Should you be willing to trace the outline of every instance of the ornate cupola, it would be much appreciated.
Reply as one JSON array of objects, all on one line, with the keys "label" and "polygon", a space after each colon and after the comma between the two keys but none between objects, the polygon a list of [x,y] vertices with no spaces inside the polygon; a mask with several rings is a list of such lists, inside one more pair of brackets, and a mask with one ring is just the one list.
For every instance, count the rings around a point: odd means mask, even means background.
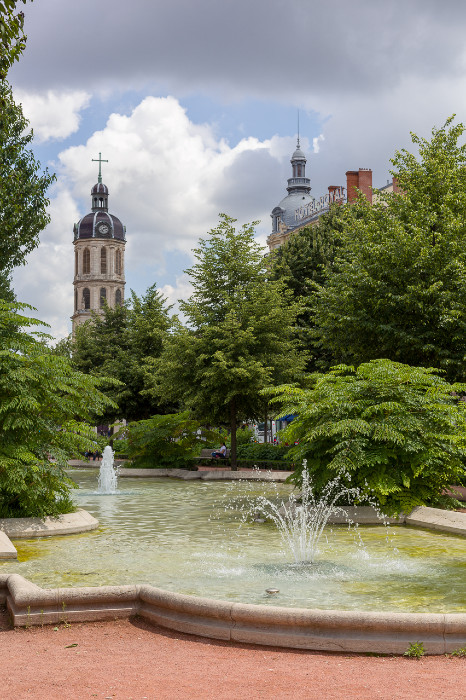
[{"label": "ornate cupola", "polygon": [[307,160],[303,151],[301,150],[300,145],[299,137],[298,135],[296,151],[293,154],[290,162],[292,166],[292,177],[288,179],[287,190],[289,194],[302,193],[309,195],[311,191],[310,179],[305,176],[305,169]]},{"label": "ornate cupola", "polygon": [[312,200],[310,179],[305,176],[305,169],[307,160],[305,155],[300,146],[299,133],[298,133],[296,149],[293,154],[290,161],[292,168],[292,175],[287,181],[287,191],[288,193],[272,211],[271,215],[272,219],[272,232],[268,239],[268,243],[271,250],[280,246],[289,237],[289,232],[300,225],[295,213],[301,208],[309,204]]},{"label": "ornate cupola", "polygon": [[126,237],[126,229],[118,218],[108,212],[108,200],[109,194],[107,186],[102,183],[101,164],[108,161],[102,159],[99,152],[99,159],[92,159],[99,163],[98,183],[91,188],[91,212],[85,215],[74,227],[75,264],[74,285],[75,290],[74,311],[72,318],[73,332],[77,326],[92,318],[92,312],[101,313],[106,304],[112,308],[123,303],[125,282],[124,271],[124,257]]}]

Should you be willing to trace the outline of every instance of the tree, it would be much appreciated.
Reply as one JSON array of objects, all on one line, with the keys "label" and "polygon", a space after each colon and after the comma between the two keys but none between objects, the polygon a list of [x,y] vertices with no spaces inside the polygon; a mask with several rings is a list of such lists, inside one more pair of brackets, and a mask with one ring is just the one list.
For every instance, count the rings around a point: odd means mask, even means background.
[{"label": "tree", "polygon": [[253,225],[244,225],[238,232],[234,227],[234,220],[222,213],[219,225],[210,232],[209,238],[201,239],[194,253],[197,262],[187,272],[191,277],[194,291],[189,300],[179,304],[188,321],[188,328],[178,323],[163,352],[155,375],[156,391],[166,400],[179,401],[192,411],[193,415],[214,425],[228,424],[231,431],[231,465],[236,470],[236,429],[239,421],[264,414],[266,403],[259,391],[278,380],[287,382],[302,371],[305,360],[297,351],[297,343],[292,337],[293,325],[298,309],[282,282],[269,280],[266,264],[261,248],[254,239]]},{"label": "tree", "polygon": [[50,338],[40,333],[37,339],[30,329],[42,323],[19,313],[32,307],[20,304],[10,304],[0,299],[0,517],[42,517],[69,511],[72,507],[69,491],[73,484],[64,471],[70,457],[86,450],[93,435],[88,424],[84,422],[110,406],[111,402],[98,389],[102,380],[74,371],[66,358],[52,353],[44,342]]},{"label": "tree", "polygon": [[301,309],[296,321],[296,335],[304,349],[309,353],[308,370],[327,368],[331,365],[331,357],[316,346],[313,331],[314,327],[313,314],[316,291],[324,285],[328,274],[332,270],[335,258],[342,244],[343,220],[342,207],[338,204],[333,204],[328,212],[321,216],[317,224],[304,227],[291,235],[286,242],[271,254],[271,278],[283,281],[292,292],[295,299],[299,302]]},{"label": "tree", "polygon": [[[458,392],[465,392],[466,385],[448,384],[435,370],[408,366],[387,360],[374,360],[355,368],[344,365],[334,368],[326,374],[314,374],[314,388],[306,390],[280,386],[275,392],[277,401],[284,412],[297,414],[297,418],[288,426],[286,436],[289,442],[300,443],[290,453],[299,461],[305,459],[315,487],[319,491],[338,474],[346,486],[360,488],[362,500],[375,497],[384,513],[410,512],[417,505],[452,505],[452,499],[442,494],[445,489],[459,481],[464,473],[464,459],[466,455],[466,403],[458,400]],[[295,471],[292,478],[300,482],[303,462]]]},{"label": "tree", "polygon": [[[95,376],[112,377],[120,382],[103,389],[117,405],[108,411],[106,419],[111,421],[122,418],[132,421],[148,418],[152,415],[165,410],[157,398],[145,393],[147,381],[146,376],[146,366],[149,359],[156,364],[161,353],[164,341],[172,322],[169,314],[171,307],[166,307],[166,300],[153,284],[143,296],[139,298],[132,290],[130,300],[124,305],[113,308],[105,307],[102,315],[95,314],[91,321],[77,328],[71,347],[73,365],[81,371]],[[67,346],[61,344],[57,351],[67,353]]]},{"label": "tree", "polygon": [[15,104],[10,86],[6,78],[8,70],[14,62],[18,60],[25,46],[26,38],[23,33],[23,12],[16,13],[16,7],[19,3],[26,4],[26,0],[0,0],[0,225],[2,233],[0,237],[0,298],[11,301],[15,298],[11,288],[10,275],[13,267],[25,263],[26,255],[38,245],[38,233],[50,222],[46,209],[49,203],[44,194],[56,176],[48,174],[47,168],[44,173],[40,173],[40,164],[35,161],[32,151],[27,149],[33,138],[33,133],[27,129],[28,123],[23,114],[21,106]]},{"label": "tree", "polygon": [[46,210],[49,202],[45,195],[48,188],[55,178],[46,171],[40,174],[40,164],[35,161],[32,151],[27,149],[33,138],[33,132],[27,129],[28,123],[23,115],[21,106],[14,103],[11,89],[6,80],[1,80],[0,85],[0,225],[2,233],[0,240],[0,276],[8,276],[14,267],[25,263],[25,258],[39,243],[39,234],[49,222],[50,218]]},{"label": "tree", "polygon": [[439,129],[434,129],[430,142],[412,134],[412,139],[419,149],[419,158],[405,150],[396,153],[392,162],[401,192],[381,196],[381,200],[372,206],[361,197],[355,205],[345,207],[344,242],[333,271],[320,289],[316,301],[316,340],[331,353],[337,362],[360,363],[381,356],[415,366],[443,368],[449,380],[462,380],[466,368],[464,346],[466,329],[466,145],[458,143],[465,130],[462,124],[452,126],[453,116]]},{"label": "tree", "polygon": [[18,60],[26,45],[26,37],[23,33],[24,15],[22,12],[15,14],[17,4],[26,4],[27,0],[0,0],[0,80],[4,79],[9,69],[14,62]]},{"label": "tree", "polygon": [[183,468],[191,466],[193,458],[198,456],[200,449],[205,446],[205,440],[219,438],[213,432],[205,429],[199,421],[193,420],[188,411],[176,414],[157,415],[147,420],[130,423],[125,431],[128,441],[128,455],[135,467],[150,468]]}]

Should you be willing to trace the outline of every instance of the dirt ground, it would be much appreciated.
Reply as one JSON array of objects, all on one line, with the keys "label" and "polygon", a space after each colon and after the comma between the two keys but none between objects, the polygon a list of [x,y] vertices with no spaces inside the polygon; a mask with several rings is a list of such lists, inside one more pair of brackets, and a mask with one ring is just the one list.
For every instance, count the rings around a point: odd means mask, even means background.
[{"label": "dirt ground", "polygon": [[426,657],[421,659],[329,654],[218,642],[164,630],[137,618],[121,621],[37,627],[29,629],[10,629],[4,609],[0,614],[0,700],[85,700],[93,698],[123,700],[260,700],[349,699],[420,700],[430,699],[463,700],[466,696],[466,658]]}]

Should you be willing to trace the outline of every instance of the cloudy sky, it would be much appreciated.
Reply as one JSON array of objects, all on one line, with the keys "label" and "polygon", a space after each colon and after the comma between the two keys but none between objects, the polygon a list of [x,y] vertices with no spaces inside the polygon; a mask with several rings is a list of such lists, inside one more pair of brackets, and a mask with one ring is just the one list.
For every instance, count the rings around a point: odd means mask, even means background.
[{"label": "cloudy sky", "polygon": [[190,250],[217,223],[221,211],[243,222],[260,219],[256,234],[263,244],[271,228],[270,211],[286,193],[285,188],[296,139],[298,109],[300,114],[301,143],[308,155],[307,171],[315,197],[325,192],[329,184],[345,184],[345,170],[372,167],[374,187],[387,183],[390,158],[397,148],[410,147],[410,130],[426,137],[452,113],[466,120],[466,4],[460,0],[331,0],[115,0],[106,3],[93,0],[37,0],[25,8],[28,42],[25,54],[9,75],[17,97],[35,132],[34,151],[38,159],[57,174],[57,182],[50,191],[52,224],[42,233],[40,247],[29,256],[28,265],[15,273],[14,284],[18,299],[37,306],[37,316],[50,324],[54,337],[65,337],[71,329],[70,318],[73,308],[73,224],[90,210],[90,189],[97,179],[97,166],[91,161],[101,153],[109,162],[103,164],[103,179],[110,191],[109,208],[127,227],[126,285],[141,295],[154,281],[172,302],[190,292],[184,270],[191,263]]}]

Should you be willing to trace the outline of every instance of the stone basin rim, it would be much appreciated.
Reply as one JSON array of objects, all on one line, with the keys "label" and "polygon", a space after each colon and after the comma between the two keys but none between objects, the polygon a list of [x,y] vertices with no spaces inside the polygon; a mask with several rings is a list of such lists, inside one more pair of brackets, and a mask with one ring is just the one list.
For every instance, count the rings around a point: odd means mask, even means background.
[{"label": "stone basin rim", "polygon": [[104,586],[100,587],[43,589],[17,574],[0,574],[0,605],[5,603],[15,627],[129,618],[138,615],[159,626],[180,632],[218,640],[295,649],[339,652],[403,654],[411,643],[422,640],[427,654],[446,654],[464,646],[466,641],[466,613],[403,613],[308,609],[246,604],[205,598],[166,591],[149,585]]}]

